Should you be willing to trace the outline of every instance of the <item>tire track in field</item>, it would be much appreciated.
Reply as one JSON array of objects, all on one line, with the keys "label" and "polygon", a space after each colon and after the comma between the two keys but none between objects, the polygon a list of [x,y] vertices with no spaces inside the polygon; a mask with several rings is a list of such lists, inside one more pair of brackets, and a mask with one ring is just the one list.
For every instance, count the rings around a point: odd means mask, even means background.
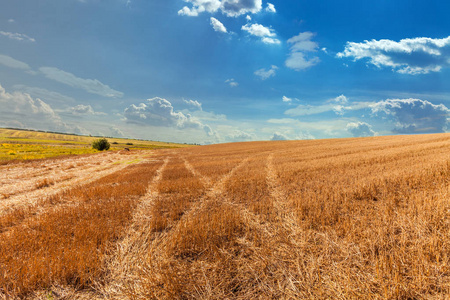
[{"label": "tire track in field", "polygon": [[259,216],[248,209],[245,205],[238,203],[232,201],[227,197],[223,195],[226,182],[242,167],[248,162],[250,158],[247,158],[242,161],[230,171],[222,177],[213,185],[208,177],[201,175],[184,157],[183,159],[185,162],[186,168],[195,176],[200,177],[202,181],[206,184],[207,190],[209,187],[209,190],[200,202],[200,206],[197,208],[195,208],[197,212],[204,208],[205,204],[209,201],[214,201],[220,197],[220,202],[229,205],[235,208],[248,223],[255,227],[260,229],[264,232],[270,237],[274,234],[272,229],[268,228],[268,224],[264,225],[262,220]]},{"label": "tire track in field", "polygon": [[270,194],[273,199],[274,209],[275,207],[277,217],[283,226],[290,231],[294,231],[298,227],[294,212],[292,208],[288,203],[288,198],[279,181],[278,176],[273,163],[273,152],[267,158],[266,173],[267,171],[266,181],[269,187]]},{"label": "tire track in field", "polygon": [[185,157],[182,157],[183,160],[186,168],[189,171],[195,176],[200,178],[200,180],[204,185],[206,188],[210,188],[212,185],[212,180],[208,177],[204,175],[203,175],[194,168],[188,161]]},{"label": "tire track in field", "polygon": [[[27,206],[29,207],[37,204],[39,200],[40,200],[59,193],[76,185],[83,184],[87,184],[94,181],[126,168],[129,164],[113,164],[109,159],[111,158],[107,155],[106,160],[107,166],[101,165],[105,163],[105,161],[98,161],[92,167],[84,168],[81,171],[76,169],[76,173],[71,177],[61,178],[62,180],[56,182],[48,181],[53,184],[41,188],[37,188],[35,184],[33,186],[34,189],[30,190],[25,187],[25,190],[17,193],[4,199],[0,200],[0,216],[9,210],[10,210],[20,206]],[[119,163],[135,157],[133,156],[126,159],[118,160]],[[104,159],[102,156],[100,159]]]},{"label": "tire track in field", "polygon": [[[187,219],[192,217],[205,208],[209,201],[212,201],[218,198],[223,193],[225,184],[234,174],[237,170],[247,163],[249,158],[244,159],[237,165],[226,174],[221,177],[217,182],[208,187],[206,185],[206,193],[197,201],[189,208],[185,211],[181,217],[177,222],[170,230],[166,232],[161,235],[160,239],[166,239],[178,230]],[[185,165],[186,168],[195,176],[200,176],[198,172],[188,163],[191,167],[190,169]]]},{"label": "tire track in field", "polygon": [[118,295],[123,289],[123,283],[130,284],[137,280],[138,268],[143,265],[146,255],[147,250],[151,243],[152,237],[152,232],[150,225],[148,214],[152,205],[154,200],[160,195],[157,187],[170,160],[170,157],[166,157],[163,162],[156,172],[155,176],[149,185],[147,193],[140,200],[140,202],[134,212],[131,224],[122,240],[116,244],[116,249],[113,253],[107,260],[105,273],[107,273],[108,279],[107,283],[104,287],[100,288],[105,295]]}]

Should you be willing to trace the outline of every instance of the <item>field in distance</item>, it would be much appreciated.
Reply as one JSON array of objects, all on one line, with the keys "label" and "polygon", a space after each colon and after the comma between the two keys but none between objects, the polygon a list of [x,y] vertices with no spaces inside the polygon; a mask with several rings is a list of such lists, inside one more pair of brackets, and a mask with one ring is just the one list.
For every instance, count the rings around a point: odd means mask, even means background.
[{"label": "field in distance", "polygon": [[450,134],[434,134],[327,140],[237,143],[152,151],[110,152],[89,156],[91,163],[82,156],[24,164],[0,165],[0,298],[16,299],[448,299],[450,295]]},{"label": "field in distance", "polygon": [[[38,159],[61,156],[62,155],[71,155],[95,153],[99,151],[92,149],[92,142],[100,137],[94,137],[37,131],[0,128],[0,163],[13,160],[19,160]],[[111,150],[121,150],[125,148],[138,149],[152,149],[185,147],[190,145],[163,142],[139,140],[116,138],[107,138],[111,145]]]}]

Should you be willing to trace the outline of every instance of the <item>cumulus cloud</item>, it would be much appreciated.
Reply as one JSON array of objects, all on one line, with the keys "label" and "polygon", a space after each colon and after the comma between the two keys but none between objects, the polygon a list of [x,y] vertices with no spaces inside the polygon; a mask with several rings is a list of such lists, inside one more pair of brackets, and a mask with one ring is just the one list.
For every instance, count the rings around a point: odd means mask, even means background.
[{"label": "cumulus cloud", "polygon": [[438,72],[443,68],[450,67],[450,36],[446,38],[436,39],[423,37],[403,39],[398,42],[386,39],[365,41],[361,43],[351,42],[347,42],[346,46],[343,52],[338,53],[337,57],[341,58],[346,57],[353,58],[354,61],[364,59],[377,67],[389,67],[393,70],[399,73],[415,75],[420,74],[426,74],[430,72]]},{"label": "cumulus cloud", "polygon": [[1,31],[0,32],[0,36],[4,36],[10,39],[11,39],[19,41],[31,42],[35,42],[35,39],[28,36],[24,34],[7,32]]},{"label": "cumulus cloud", "polygon": [[252,19],[250,15],[247,15],[246,18],[247,21],[251,21]]},{"label": "cumulus cloud", "polygon": [[277,66],[273,65],[272,65],[270,69],[267,69],[267,70],[263,68],[258,70],[254,72],[255,75],[259,77],[263,80],[265,80],[276,75],[276,71],[278,68]]},{"label": "cumulus cloud", "polygon": [[256,139],[256,136],[252,133],[248,133],[240,130],[236,130],[225,136],[225,138],[227,141],[238,142],[251,141]]},{"label": "cumulus cloud", "polygon": [[115,126],[111,126],[110,128],[111,136],[116,137],[123,137],[125,136],[123,132],[121,131],[123,130],[121,130]]},{"label": "cumulus cloud", "polygon": [[415,99],[389,99],[370,105],[373,115],[381,115],[394,124],[393,132],[398,133],[435,133],[444,132],[447,130],[447,126],[450,115],[450,110],[445,105],[441,104],[437,105],[425,100]]},{"label": "cumulus cloud", "polygon": [[155,97],[137,105],[133,104],[124,110],[124,115],[127,122],[142,125],[146,125],[178,128],[179,129],[184,129],[188,128],[197,129],[202,129],[209,135],[215,134],[209,126],[204,124],[199,120],[189,114],[184,114],[181,112],[175,112],[171,102],[163,98]]},{"label": "cumulus cloud", "polygon": [[8,93],[0,84],[0,126],[9,126],[13,124],[19,125],[23,128],[46,130],[66,132],[83,133],[82,128],[78,127],[77,128],[69,126],[63,122],[58,114],[46,103],[39,98],[33,99],[29,94],[18,92]]},{"label": "cumulus cloud", "polygon": [[273,31],[273,29],[266,27],[260,24],[254,23],[256,24],[246,24],[240,28],[244,31],[246,31],[250,34],[257,37],[260,37],[262,42],[268,44],[280,44],[279,40],[275,38],[277,36],[276,35]]},{"label": "cumulus cloud", "polygon": [[236,87],[240,84],[234,80],[236,79],[230,78],[232,79],[228,79],[224,82],[227,83],[232,87]]},{"label": "cumulus cloud", "polygon": [[262,0],[184,0],[192,5],[191,7],[185,6],[180,10],[178,12],[179,15],[192,16],[198,16],[199,14],[204,12],[215,13],[220,10],[221,12],[230,17],[236,17],[248,13],[258,13],[262,8]]},{"label": "cumulus cloud", "polygon": [[266,12],[275,13],[276,13],[276,11],[275,6],[271,3],[267,3],[267,6],[265,10]]},{"label": "cumulus cloud", "polygon": [[15,59],[9,56],[4,55],[0,54],[0,64],[10,68],[19,69],[27,71],[31,71],[31,67],[27,64],[21,61]]},{"label": "cumulus cloud", "polygon": [[107,97],[122,97],[123,93],[115,90],[95,79],[86,79],[80,78],[70,73],[56,68],[50,67],[42,67],[38,69],[48,78],[56,81],[73,87],[82,89],[90,93],[99,95]]},{"label": "cumulus cloud", "polygon": [[74,107],[69,108],[69,112],[76,116],[89,115],[106,115],[105,113],[101,112],[95,112],[91,105],[85,105],[81,104]]},{"label": "cumulus cloud", "polygon": [[213,17],[210,18],[210,23],[215,31],[218,32],[227,33],[227,30],[225,26],[220,21]]},{"label": "cumulus cloud", "polygon": [[277,132],[275,132],[272,136],[270,140],[275,141],[285,140],[289,140],[289,138],[284,134]]},{"label": "cumulus cloud", "polygon": [[347,124],[346,129],[349,133],[350,133],[355,137],[367,137],[376,135],[376,132],[374,132],[371,125],[367,123],[363,122],[352,122]]},{"label": "cumulus cloud", "polygon": [[319,63],[320,59],[316,56],[309,55],[309,53],[317,52],[318,47],[317,43],[311,40],[315,34],[311,32],[303,32],[289,39],[287,43],[291,45],[290,48],[290,53],[285,63],[286,66],[297,71],[303,70],[311,67]]}]

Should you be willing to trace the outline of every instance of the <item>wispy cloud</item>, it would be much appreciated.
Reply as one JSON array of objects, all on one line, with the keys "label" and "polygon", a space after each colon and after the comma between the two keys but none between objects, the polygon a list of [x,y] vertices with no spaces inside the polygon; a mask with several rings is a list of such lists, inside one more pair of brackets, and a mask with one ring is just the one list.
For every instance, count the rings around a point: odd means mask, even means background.
[{"label": "wispy cloud", "polygon": [[436,39],[423,37],[415,38],[403,39],[398,42],[386,39],[378,40],[365,41],[361,43],[351,42],[347,42],[346,46],[343,52],[338,53],[337,57],[342,58],[344,57],[353,58],[354,61],[358,60],[367,59],[369,63],[377,67],[388,67],[399,73],[413,75],[422,74],[426,74],[430,72],[438,72],[443,68],[450,67],[450,36],[446,38]]},{"label": "wispy cloud", "polygon": [[240,84],[237,82],[236,82],[234,78],[230,78],[232,79],[228,79],[224,82],[227,83],[232,87],[236,87]]},{"label": "wispy cloud", "polygon": [[71,97],[52,91],[43,88],[35,87],[31,87],[24,85],[14,85],[13,88],[14,89],[21,92],[29,94],[34,97],[42,99],[47,103],[51,103],[66,104],[75,102],[75,99]]},{"label": "wispy cloud", "polygon": [[227,141],[234,142],[238,142],[251,141],[256,139],[256,135],[252,133],[250,133],[240,130],[234,130],[234,131],[225,136],[225,138]]},{"label": "wispy cloud", "polygon": [[193,107],[198,110],[202,110],[202,105],[199,101],[195,100],[183,100],[183,102],[187,105],[191,107]]},{"label": "wispy cloud", "polygon": [[317,52],[318,44],[312,40],[315,34],[311,32],[303,32],[289,39],[287,43],[291,45],[290,48],[290,53],[288,58],[285,62],[286,66],[297,71],[303,70],[311,67],[319,63],[321,61],[317,56],[309,54],[312,53]]},{"label": "wispy cloud", "polygon": [[18,33],[14,33],[2,31],[0,31],[0,35],[3,36],[7,37],[7,38],[19,41],[31,42],[35,42],[35,39],[28,36],[24,34]]},{"label": "wispy cloud", "polygon": [[19,69],[29,71],[31,71],[31,67],[27,64],[21,61],[15,59],[9,56],[4,55],[0,54],[0,64],[10,68]]},{"label": "wispy cloud", "polygon": [[48,78],[53,80],[73,87],[82,89],[90,93],[100,95],[106,97],[118,98],[123,96],[123,93],[115,90],[95,79],[86,79],[80,78],[71,73],[56,68],[50,67],[42,67],[38,69]]},{"label": "wispy cloud", "polygon": [[263,68],[255,71],[254,74],[259,77],[263,80],[265,80],[276,75],[276,71],[278,68],[277,66],[273,65],[272,65],[270,69],[265,69]]}]

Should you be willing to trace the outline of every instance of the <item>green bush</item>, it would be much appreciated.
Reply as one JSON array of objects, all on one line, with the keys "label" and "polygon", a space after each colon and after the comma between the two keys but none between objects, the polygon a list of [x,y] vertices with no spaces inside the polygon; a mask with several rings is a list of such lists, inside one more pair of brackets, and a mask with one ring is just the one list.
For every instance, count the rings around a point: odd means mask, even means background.
[{"label": "green bush", "polygon": [[102,151],[104,150],[108,150],[110,147],[110,143],[106,140],[108,139],[103,138],[101,139],[96,140],[92,143],[92,147],[95,149]]}]

